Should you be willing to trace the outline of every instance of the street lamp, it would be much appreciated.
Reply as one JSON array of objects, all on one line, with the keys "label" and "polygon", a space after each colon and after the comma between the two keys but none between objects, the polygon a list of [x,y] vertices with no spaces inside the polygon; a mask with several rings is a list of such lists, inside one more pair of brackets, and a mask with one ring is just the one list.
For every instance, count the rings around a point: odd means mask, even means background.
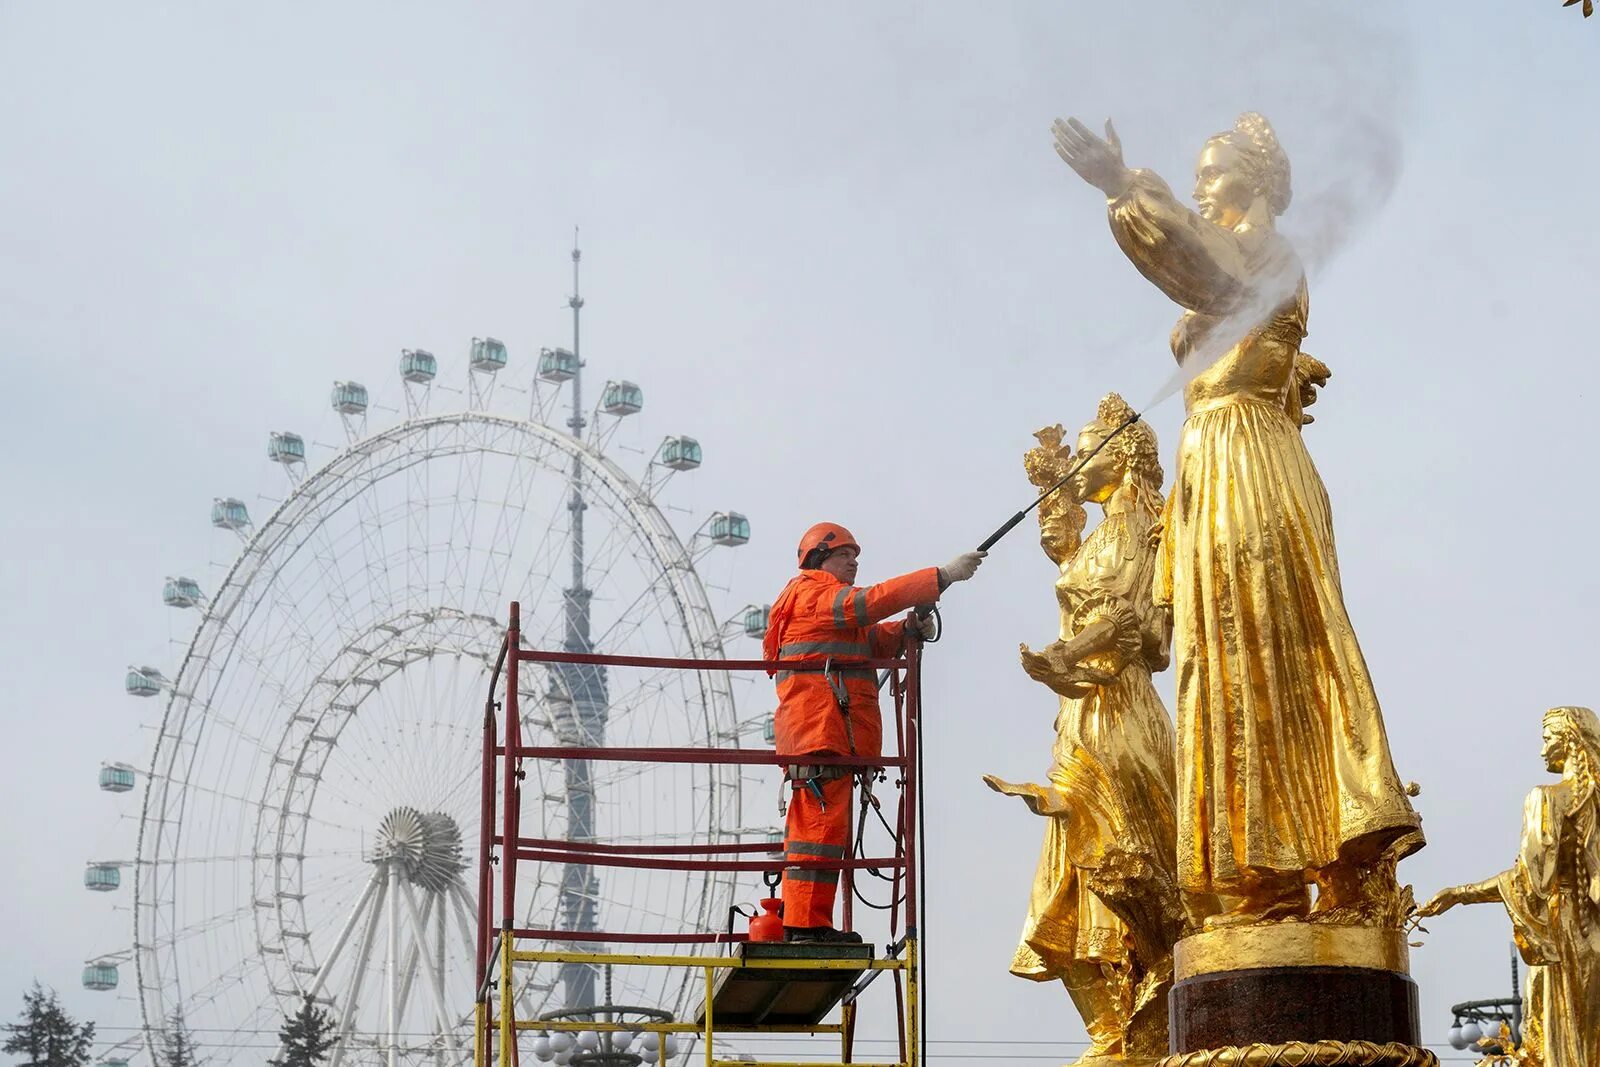
[{"label": "street lamp", "polygon": [[1512,1044],[1521,1044],[1522,1004],[1517,953],[1513,947],[1511,958],[1512,998],[1466,1001],[1452,1006],[1453,1024],[1448,1033],[1448,1041],[1452,1048],[1459,1050],[1477,1048],[1489,1055],[1503,1055],[1509,1050],[1497,1042],[1479,1047],[1479,1041],[1485,1038],[1495,1039],[1508,1032]]},{"label": "street lamp", "polygon": [[668,1062],[680,1052],[678,1039],[671,1033],[661,1034],[641,1029],[652,1024],[669,1024],[675,1021],[672,1013],[658,1008],[613,1004],[611,1000],[611,966],[604,969],[606,1003],[545,1012],[538,1017],[541,1022],[591,1022],[605,1025],[607,1029],[571,1031],[563,1030],[539,1034],[532,1043],[531,1050],[536,1061],[556,1067],[639,1067]]}]

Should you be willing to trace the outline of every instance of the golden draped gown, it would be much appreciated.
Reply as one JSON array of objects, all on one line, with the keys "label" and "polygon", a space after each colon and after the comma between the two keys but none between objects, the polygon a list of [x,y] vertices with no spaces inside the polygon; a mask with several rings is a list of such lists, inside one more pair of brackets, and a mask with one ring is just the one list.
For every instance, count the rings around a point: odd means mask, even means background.
[{"label": "golden draped gown", "polygon": [[1600,832],[1600,827],[1587,824],[1573,813],[1574,784],[1565,782],[1536,788],[1526,800],[1521,845],[1516,863],[1498,878],[1500,894],[1510,915],[1521,954],[1530,967],[1526,995],[1526,1044],[1542,1050],[1544,1067],[1595,1067],[1600,1064],[1600,883],[1600,871],[1587,870],[1577,857],[1593,854],[1593,846],[1583,839]]},{"label": "golden draped gown", "polygon": [[1173,735],[1170,717],[1152,682],[1152,673],[1167,666],[1168,614],[1147,595],[1156,559],[1149,536],[1159,514],[1124,487],[1106,505],[1106,516],[1062,569],[1056,587],[1063,641],[1104,618],[1116,624],[1116,644],[1110,651],[1083,659],[1085,665],[1116,674],[1115,681],[1078,698],[1061,697],[1048,784],[1006,787],[1049,818],[1020,944],[1010,969],[1015,975],[1036,980],[1068,979],[1071,963],[1127,964],[1130,949],[1125,924],[1085,885],[1080,868],[1097,868],[1113,849],[1136,853],[1171,875],[1175,843]]},{"label": "golden draped gown", "polygon": [[1171,337],[1174,356],[1203,365],[1228,336],[1243,336],[1194,378],[1185,389],[1186,410],[1154,583],[1155,599],[1172,608],[1177,676],[1178,806],[1177,881],[1186,892],[1226,892],[1248,882],[1252,873],[1312,872],[1340,861],[1365,864],[1395,844],[1401,854],[1422,847],[1420,824],[1394,768],[1374,688],[1343,602],[1328,495],[1301,437],[1294,363],[1307,328],[1308,298],[1302,271],[1289,244],[1269,227],[1228,230],[1183,207],[1155,174],[1137,170],[1127,191],[1108,202],[1110,225],[1121,248],[1146,278],[1186,309]]}]

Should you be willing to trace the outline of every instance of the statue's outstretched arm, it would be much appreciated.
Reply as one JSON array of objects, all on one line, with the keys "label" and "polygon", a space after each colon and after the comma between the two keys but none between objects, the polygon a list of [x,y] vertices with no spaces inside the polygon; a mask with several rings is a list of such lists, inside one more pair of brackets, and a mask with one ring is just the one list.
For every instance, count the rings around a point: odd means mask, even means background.
[{"label": "statue's outstretched arm", "polygon": [[1418,914],[1423,917],[1438,916],[1453,907],[1463,904],[1496,903],[1503,902],[1500,886],[1500,875],[1480,882],[1447,888],[1436,894],[1419,909]]},{"label": "statue's outstretched arm", "polygon": [[1203,314],[1223,315],[1234,309],[1249,293],[1248,257],[1238,234],[1207,220],[1178,202],[1165,182],[1152,171],[1129,169],[1123,161],[1121,144],[1110,121],[1106,125],[1106,137],[1101,139],[1076,119],[1058,120],[1052,125],[1056,152],[1085,182],[1101,190],[1107,197],[1111,228],[1119,246],[1144,276],[1181,306]]}]

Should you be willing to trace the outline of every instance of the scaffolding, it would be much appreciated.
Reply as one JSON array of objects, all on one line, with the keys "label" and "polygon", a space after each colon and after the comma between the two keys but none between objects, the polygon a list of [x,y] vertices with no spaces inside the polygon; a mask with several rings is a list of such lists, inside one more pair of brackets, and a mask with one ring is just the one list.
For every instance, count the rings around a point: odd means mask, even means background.
[{"label": "scaffolding", "polygon": [[[821,671],[827,667],[804,660],[720,660],[608,655],[523,649],[519,604],[514,602],[485,700],[476,951],[478,985],[474,1010],[474,1066],[515,1067],[520,1064],[519,1032],[569,1033],[633,1031],[656,1034],[664,1049],[670,1034],[698,1035],[706,1067],[841,1067],[864,1062],[853,1059],[859,995],[881,974],[892,975],[898,1059],[871,1063],[868,1067],[919,1067],[922,1055],[919,995],[918,803],[920,794],[920,641],[912,637],[899,657],[850,661],[849,668],[877,671],[887,719],[892,709],[894,753],[871,758],[804,755],[806,764],[842,766],[862,775],[888,770],[899,787],[891,856],[863,857],[852,841],[843,858],[794,861],[774,855],[771,842],[631,845],[585,840],[524,838],[519,830],[523,760],[590,760],[782,767],[801,755],[742,747],[672,748],[537,746],[522,743],[518,675],[522,663],[680,671]],[[751,943],[747,934],[716,931],[656,932],[516,928],[519,866],[576,863],[640,869],[757,872],[774,878],[786,868],[840,872],[843,930],[853,930],[856,870],[890,871],[889,941],[880,959],[869,945]],[[538,1019],[516,1018],[514,978],[518,964],[542,964],[691,969],[702,972],[704,1000],[693,1022],[657,1010],[648,1021],[602,1021],[581,1011],[546,1013]],[[819,1035],[839,1040],[836,1061],[782,1061],[718,1058],[717,1037],[725,1033]],[[655,945],[699,945],[732,951],[657,953],[619,949]],[[838,1022],[825,1021],[839,1007]]]}]

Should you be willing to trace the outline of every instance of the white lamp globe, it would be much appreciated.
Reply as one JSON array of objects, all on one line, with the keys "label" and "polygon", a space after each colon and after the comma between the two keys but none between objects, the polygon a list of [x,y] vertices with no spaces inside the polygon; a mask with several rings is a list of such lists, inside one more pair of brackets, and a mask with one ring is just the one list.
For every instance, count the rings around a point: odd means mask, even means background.
[{"label": "white lamp globe", "polygon": [[645,1050],[652,1052],[656,1051],[659,1047],[661,1035],[655,1032],[645,1032],[642,1037],[642,1045]]},{"label": "white lamp globe", "polygon": [[633,1042],[635,1035],[631,1032],[624,1030],[619,1030],[611,1033],[612,1048],[618,1051],[626,1050]]},{"label": "white lamp globe", "polygon": [[554,1054],[549,1036],[540,1033],[531,1044],[531,1049],[536,1059],[542,1062],[549,1062]]},{"label": "white lamp globe", "polygon": [[577,1046],[580,1051],[591,1053],[598,1051],[600,1041],[598,1033],[593,1031],[582,1031],[577,1038]]},{"label": "white lamp globe", "polygon": [[569,1032],[559,1031],[551,1035],[550,1041],[552,1050],[558,1055],[571,1052],[575,1043],[574,1036]]},{"label": "white lamp globe", "polygon": [[1463,1025],[1461,1033],[1468,1046],[1473,1046],[1482,1038],[1483,1034],[1481,1027],[1475,1020],[1470,1020]]},{"label": "white lamp globe", "polygon": [[1466,1048],[1468,1044],[1463,1034],[1463,1027],[1458,1021],[1448,1032],[1448,1042],[1455,1050],[1462,1050]]},{"label": "white lamp globe", "polygon": [[657,1062],[659,1055],[655,1049],[645,1048],[639,1054],[641,1058],[645,1063],[654,1064]]},{"label": "white lamp globe", "polygon": [[678,1051],[678,1041],[674,1034],[670,1034],[663,1035],[661,1043],[661,1053],[664,1058],[670,1058],[676,1055]]}]

